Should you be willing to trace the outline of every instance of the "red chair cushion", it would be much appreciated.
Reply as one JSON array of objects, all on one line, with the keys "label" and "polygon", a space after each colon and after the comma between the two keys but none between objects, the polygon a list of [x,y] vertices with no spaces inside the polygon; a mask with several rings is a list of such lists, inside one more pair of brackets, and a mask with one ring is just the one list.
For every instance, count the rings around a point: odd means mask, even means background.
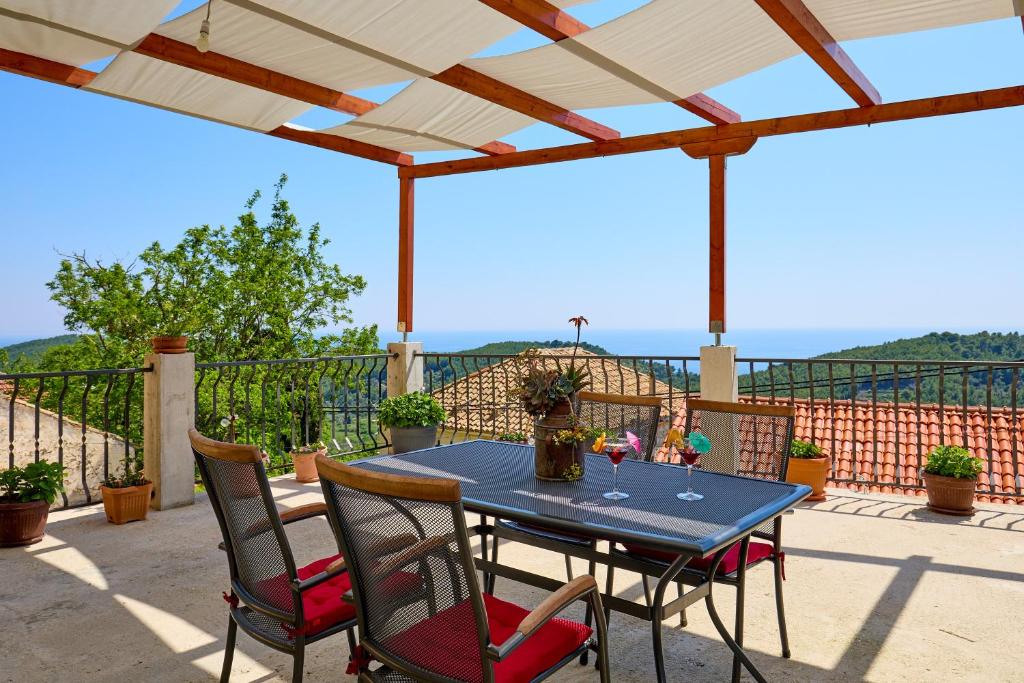
[{"label": "red chair cushion", "polygon": [[[623,544],[628,553],[663,562],[670,563],[676,559],[676,554],[655,550],[632,544]],[[719,566],[717,571],[717,575],[726,575],[734,573],[738,568],[739,564],[740,544],[736,543],[726,554]],[[747,566],[757,563],[772,556],[774,547],[770,544],[755,542],[751,542],[748,549]],[[684,568],[707,571],[713,560],[713,555],[703,558],[694,558]]]},{"label": "red chair cushion", "polygon": [[[460,680],[481,680],[482,668],[472,604],[466,600],[433,616],[390,638],[387,643],[388,649],[423,668]],[[556,664],[587,641],[593,633],[592,629],[580,623],[556,617],[544,625],[501,662],[494,664],[495,675],[497,683],[517,683],[530,680]],[[528,611],[519,606],[483,593],[491,638],[494,644],[500,645],[513,634]]]}]

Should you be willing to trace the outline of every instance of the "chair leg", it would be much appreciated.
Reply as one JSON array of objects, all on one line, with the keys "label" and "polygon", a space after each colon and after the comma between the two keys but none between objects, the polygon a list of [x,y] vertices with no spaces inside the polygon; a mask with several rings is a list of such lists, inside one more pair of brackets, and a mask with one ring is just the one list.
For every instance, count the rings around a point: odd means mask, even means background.
[{"label": "chair leg", "polygon": [[[608,564],[607,569],[606,586],[605,595],[612,596],[614,587],[614,566]],[[611,613],[611,609],[608,605],[603,605],[604,621],[606,627],[610,623]],[[602,666],[600,655],[595,663],[595,668],[599,668]]]},{"label": "chair leg", "polygon": [[[499,540],[497,536],[494,536],[492,540],[491,557],[491,563],[498,564],[499,546]],[[492,573],[488,577],[487,581],[485,584],[485,591],[493,596],[495,589],[496,575]]]},{"label": "chair leg", "polygon": [[787,659],[791,657],[785,616],[783,596],[783,584],[781,559],[776,555],[773,562],[775,581],[775,596],[780,636],[782,648],[782,656]]},{"label": "chair leg", "polygon": [[230,678],[237,633],[237,625],[233,618],[229,615],[229,623],[227,636],[221,677],[220,679],[221,683],[228,683]]},{"label": "chair leg", "polygon": [[354,659],[356,655],[356,651],[357,645],[354,628],[349,628],[346,632],[347,637],[350,650],[350,658]]},{"label": "chair leg", "polygon": [[587,601],[588,609],[594,614],[595,620],[595,628],[598,638],[598,649],[595,667],[599,670],[601,683],[610,683],[609,659],[608,646],[608,634],[607,621],[603,618],[603,614],[609,611],[606,609],[600,610],[596,609],[595,604],[598,599],[595,594],[592,594]]},{"label": "chair leg", "polygon": [[570,555],[566,554],[564,557],[568,580],[570,583],[573,579],[573,572]]},{"label": "chair leg", "polygon": [[293,668],[292,683],[301,683],[303,678],[304,668],[304,651],[305,643],[303,638],[297,638],[295,644],[295,651],[293,657]]},{"label": "chair leg", "polygon": [[[587,601],[585,613],[584,622],[587,627],[590,627],[595,615],[593,612],[593,606],[590,601]],[[596,561],[591,560],[588,565],[588,573],[592,576],[594,576],[596,569]],[[586,665],[588,661],[589,650],[585,650],[581,656],[580,661],[580,665]],[[596,544],[591,548],[596,550]]]},{"label": "chair leg", "polygon": [[[686,627],[688,623],[686,615],[686,610],[684,607],[679,614],[680,627]],[[683,583],[680,581],[676,582],[677,588],[677,597],[682,597],[683,593]]]},{"label": "chair leg", "polygon": [[647,607],[650,608],[652,605],[651,588],[650,590],[649,578],[646,574],[642,574],[642,583],[644,591],[645,602]]},{"label": "chair leg", "polygon": [[[743,642],[745,586],[746,563],[748,554],[749,542],[749,537],[741,542],[740,552],[738,560],[737,576],[737,589],[735,623],[734,639],[738,647],[742,647]],[[739,657],[734,654],[732,670],[732,683],[739,683],[741,664]]]}]

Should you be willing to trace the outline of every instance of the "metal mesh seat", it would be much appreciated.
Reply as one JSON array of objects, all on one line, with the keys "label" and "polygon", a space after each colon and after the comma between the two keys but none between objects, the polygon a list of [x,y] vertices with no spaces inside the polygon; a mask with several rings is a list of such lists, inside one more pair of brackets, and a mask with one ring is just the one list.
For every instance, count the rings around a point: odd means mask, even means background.
[{"label": "metal mesh seat", "polygon": [[[317,457],[317,464],[332,526],[342,548],[353,580],[353,596],[359,621],[360,645],[385,667],[371,673],[365,666],[360,680],[397,681],[402,674],[417,680],[467,681],[526,681],[545,677],[592,647],[599,649],[603,682],[607,680],[604,619],[598,619],[596,643],[591,628],[555,616],[577,600],[584,600],[599,613],[600,599],[593,576],[584,576],[562,587],[532,612],[480,592],[457,481],[383,474]],[[418,575],[423,589],[416,594],[397,597],[392,587],[396,575]]]},{"label": "metal mesh seat", "polygon": [[[709,439],[712,445],[711,451],[700,456],[699,467],[722,473],[776,481],[785,481],[793,436],[795,409],[790,406],[743,404],[692,399],[687,404],[684,433],[700,432]],[[746,539],[727,556],[712,580],[736,586],[738,590],[736,617],[736,641],[742,645],[744,584],[746,568],[767,561],[771,562],[774,568],[776,603],[783,657],[790,657],[782,593],[784,553],[781,546],[781,516],[752,531],[752,536],[764,539],[770,543],[760,543]],[[625,546],[624,552],[634,559],[640,559],[664,565],[672,561],[675,556],[637,546]],[[710,558],[695,558],[682,571],[696,580],[702,580],[710,566]],[[606,591],[611,594],[613,586],[613,572],[609,570]],[[739,674],[739,659],[734,661],[734,677]],[[647,576],[643,575],[644,585],[647,593]],[[685,625],[685,612],[680,617]]]},{"label": "metal mesh seat", "polygon": [[348,576],[339,555],[324,558],[304,567],[297,567],[284,530],[285,524],[326,514],[326,506],[322,503],[303,506],[283,513],[278,512],[269,485],[259,449],[254,446],[217,442],[190,428],[189,435],[195,460],[219,524],[229,565],[231,592],[225,596],[230,608],[228,635],[221,680],[229,681],[237,628],[239,627],[262,643],[293,656],[293,681],[301,681],[305,645],[342,631],[348,632],[350,647],[354,647],[353,629],[356,623],[354,609],[342,601],[342,596],[349,588]]}]

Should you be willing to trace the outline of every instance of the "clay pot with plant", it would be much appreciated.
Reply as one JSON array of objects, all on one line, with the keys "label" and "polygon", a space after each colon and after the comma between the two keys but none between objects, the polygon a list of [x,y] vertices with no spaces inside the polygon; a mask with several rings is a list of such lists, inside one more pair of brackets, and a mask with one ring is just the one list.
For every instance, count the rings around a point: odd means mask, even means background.
[{"label": "clay pot with plant", "polygon": [[813,501],[823,501],[827,498],[824,491],[830,468],[830,459],[825,455],[820,447],[808,441],[795,440],[792,442],[787,469],[786,482],[807,485],[812,489],[812,493],[806,500]]},{"label": "clay pot with plant", "polygon": [[301,483],[310,483],[319,481],[319,475],[316,467],[315,460],[317,455],[327,455],[327,446],[322,442],[318,442],[294,448],[290,453],[294,468],[296,482]]},{"label": "clay pot with plant", "polygon": [[132,455],[125,457],[123,473],[119,476],[109,477],[101,483],[101,491],[105,514],[109,522],[119,525],[134,521],[141,521],[147,518],[153,491],[153,483],[146,478],[138,456]]},{"label": "clay pot with plant", "polygon": [[578,316],[568,321],[576,327],[577,335],[569,368],[550,368],[545,365],[543,356],[536,350],[529,350],[520,355],[520,361],[523,365],[522,378],[518,393],[523,410],[534,419],[535,474],[538,479],[564,481],[582,478],[585,465],[585,438],[576,439],[576,430],[583,427],[576,422],[578,392],[590,385],[587,368],[575,366],[582,326],[588,324],[586,318]]},{"label": "clay pot with plant", "polygon": [[49,508],[64,489],[64,467],[58,463],[41,462],[30,463],[23,467],[14,467],[0,471],[0,547],[24,546],[39,542],[44,536]]},{"label": "clay pot with plant", "polygon": [[978,477],[984,466],[983,460],[972,455],[966,448],[946,445],[937,447],[928,454],[927,461],[923,476],[928,499],[928,508],[938,513],[962,516],[971,516],[975,511],[973,504]]},{"label": "clay pot with plant", "polygon": [[393,453],[398,454],[432,447],[436,445],[438,428],[447,418],[446,412],[438,401],[430,395],[420,392],[413,392],[383,399],[378,407],[378,421],[381,427],[388,429]]}]

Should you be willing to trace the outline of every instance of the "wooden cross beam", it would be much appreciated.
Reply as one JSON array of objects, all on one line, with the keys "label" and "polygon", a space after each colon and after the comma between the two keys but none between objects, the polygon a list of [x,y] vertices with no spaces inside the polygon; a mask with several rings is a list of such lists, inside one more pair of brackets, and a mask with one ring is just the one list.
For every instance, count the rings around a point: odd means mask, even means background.
[{"label": "wooden cross beam", "polygon": [[801,0],[755,0],[768,16],[858,104],[865,107],[880,104],[882,100],[878,92],[826,29]]},{"label": "wooden cross beam", "polygon": [[[556,43],[590,30],[587,25],[579,21],[546,0],[479,0],[484,4],[550,39]],[[741,116],[703,93],[698,93],[672,102],[678,106],[714,124],[734,123],[740,121]],[[648,81],[633,73],[632,84],[642,89],[650,85]],[[586,53],[580,53],[576,55],[586,59]],[[598,62],[593,62],[598,68],[603,65]],[[663,91],[658,86],[656,95]]]}]

